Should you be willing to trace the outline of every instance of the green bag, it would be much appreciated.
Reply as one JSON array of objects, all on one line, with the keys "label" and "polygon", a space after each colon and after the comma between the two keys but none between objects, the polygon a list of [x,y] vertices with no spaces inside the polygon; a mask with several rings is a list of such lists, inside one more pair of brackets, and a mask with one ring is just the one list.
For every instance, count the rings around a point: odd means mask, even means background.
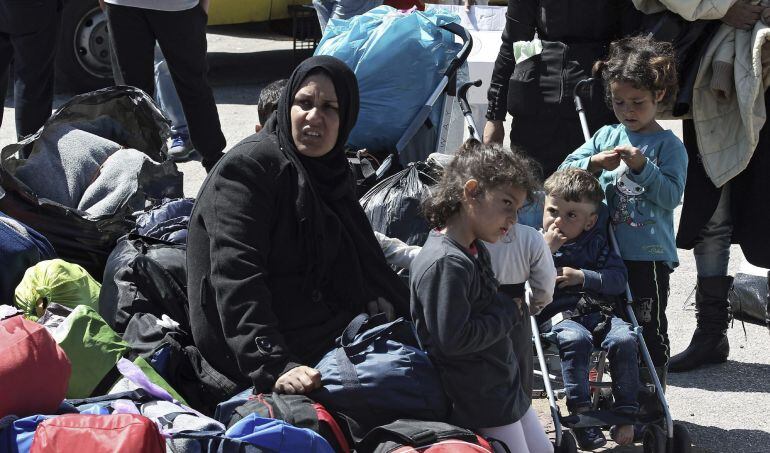
[{"label": "green bag", "polygon": [[54,338],[67,355],[72,365],[72,372],[66,395],[67,398],[85,398],[105,394],[109,389],[120,377],[115,364],[122,358],[131,352],[131,347],[116,334],[98,313],[92,307],[85,305],[79,305],[73,311],[52,333]]},{"label": "green bag", "polygon": [[23,279],[15,289],[15,304],[23,311],[26,318],[35,321],[42,315],[48,303],[56,303],[73,309],[79,305],[85,305],[98,310],[98,303],[101,286],[88,272],[79,265],[66,262],[60,259],[55,259],[40,262],[26,270]]}]

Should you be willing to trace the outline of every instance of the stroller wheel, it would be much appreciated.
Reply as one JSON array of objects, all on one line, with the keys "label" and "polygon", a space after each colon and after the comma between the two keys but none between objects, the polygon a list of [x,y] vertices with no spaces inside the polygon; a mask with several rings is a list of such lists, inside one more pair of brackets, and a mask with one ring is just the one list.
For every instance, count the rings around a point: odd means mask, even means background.
[{"label": "stroller wheel", "polygon": [[663,429],[658,424],[650,424],[646,426],[643,441],[643,449],[644,453],[666,453],[666,435]]},{"label": "stroller wheel", "polygon": [[560,446],[557,447],[554,443],[554,453],[577,453],[577,444],[575,439],[571,432],[567,431],[562,431],[562,441]]},{"label": "stroller wheel", "polygon": [[692,445],[691,438],[689,431],[686,426],[680,423],[675,422],[673,426],[673,453],[690,453]]}]

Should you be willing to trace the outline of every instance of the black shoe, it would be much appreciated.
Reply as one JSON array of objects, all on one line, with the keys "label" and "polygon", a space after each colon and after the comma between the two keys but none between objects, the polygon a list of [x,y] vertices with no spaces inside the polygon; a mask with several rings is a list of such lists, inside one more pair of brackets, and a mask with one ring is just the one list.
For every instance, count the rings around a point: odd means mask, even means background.
[{"label": "black shoe", "polygon": [[580,449],[583,450],[592,451],[605,445],[607,441],[601,429],[597,427],[589,427],[587,428],[576,428],[572,430],[575,438]]},{"label": "black shoe", "polygon": [[682,372],[692,370],[706,364],[721,363],[725,362],[729,354],[729,343],[726,335],[726,331],[729,324],[729,304],[726,298],[734,280],[729,276],[717,277],[698,278],[696,297],[696,308],[697,326],[689,346],[682,352],[672,357],[669,362],[668,369],[672,372]]}]

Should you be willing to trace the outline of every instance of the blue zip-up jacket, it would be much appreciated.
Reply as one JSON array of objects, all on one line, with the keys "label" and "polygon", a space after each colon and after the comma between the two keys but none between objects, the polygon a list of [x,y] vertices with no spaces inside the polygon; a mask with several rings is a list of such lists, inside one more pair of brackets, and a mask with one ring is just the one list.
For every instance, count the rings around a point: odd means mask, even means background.
[{"label": "blue zip-up jacket", "polygon": [[607,234],[608,222],[608,214],[606,206],[602,205],[597,222],[592,229],[583,233],[574,241],[563,245],[553,256],[555,267],[569,267],[582,270],[585,278],[582,288],[574,286],[561,289],[557,287],[554,293],[553,302],[545,307],[539,318],[544,321],[561,312],[575,309],[580,298],[578,291],[582,291],[597,296],[616,296],[622,294],[625,290],[627,279],[627,272],[623,260],[611,247]]}]

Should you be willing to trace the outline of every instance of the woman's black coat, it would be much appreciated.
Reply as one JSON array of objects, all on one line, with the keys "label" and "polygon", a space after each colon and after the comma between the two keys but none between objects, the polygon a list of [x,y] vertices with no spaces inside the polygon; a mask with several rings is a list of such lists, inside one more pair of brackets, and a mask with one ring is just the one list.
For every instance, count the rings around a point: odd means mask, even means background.
[{"label": "woman's black coat", "polygon": [[[212,366],[242,386],[254,385],[268,392],[279,376],[298,365],[314,365],[322,355],[333,347],[334,340],[358,312],[338,307],[324,297],[319,288],[304,288],[307,254],[303,249],[294,207],[297,187],[297,171],[280,150],[273,134],[250,136],[228,152],[204,183],[190,220],[188,243],[188,287],[192,333],[197,347]],[[401,307],[401,313],[407,312],[409,307]],[[329,271],[345,272],[344,268]]]}]

